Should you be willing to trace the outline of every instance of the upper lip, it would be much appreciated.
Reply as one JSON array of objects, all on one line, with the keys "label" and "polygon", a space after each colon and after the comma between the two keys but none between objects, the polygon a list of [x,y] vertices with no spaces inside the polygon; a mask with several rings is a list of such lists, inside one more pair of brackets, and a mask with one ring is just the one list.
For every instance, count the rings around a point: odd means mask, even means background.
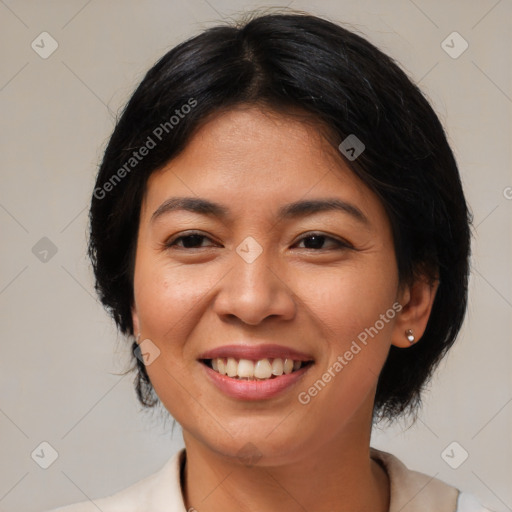
[{"label": "upper lip", "polygon": [[232,357],[236,359],[241,359],[258,360],[266,358],[276,358],[291,359],[299,361],[311,361],[314,359],[309,355],[291,348],[274,344],[261,344],[257,345],[237,344],[231,344],[214,348],[202,353],[198,359],[204,359],[225,358]]}]

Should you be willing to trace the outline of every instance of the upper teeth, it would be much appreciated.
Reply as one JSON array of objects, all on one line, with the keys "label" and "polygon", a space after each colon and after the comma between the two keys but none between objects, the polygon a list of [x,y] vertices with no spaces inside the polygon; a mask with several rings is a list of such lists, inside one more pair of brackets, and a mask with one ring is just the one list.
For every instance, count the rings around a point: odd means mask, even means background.
[{"label": "upper teeth", "polygon": [[211,360],[212,369],[219,373],[231,377],[235,377],[253,379],[267,379],[273,376],[279,376],[283,374],[289,374],[301,367],[302,361],[278,358],[270,359],[266,358],[255,361],[247,359],[242,359],[238,360],[232,357],[226,358],[215,358]]}]

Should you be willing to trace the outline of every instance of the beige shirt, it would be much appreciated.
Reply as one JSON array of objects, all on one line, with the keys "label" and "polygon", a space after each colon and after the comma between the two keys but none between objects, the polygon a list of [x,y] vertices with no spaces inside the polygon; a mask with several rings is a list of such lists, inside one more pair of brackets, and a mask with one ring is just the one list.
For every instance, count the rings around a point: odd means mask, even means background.
[{"label": "beige shirt", "polygon": [[[439,480],[409,469],[396,457],[388,453],[371,448],[371,458],[379,462],[387,472],[390,482],[390,505],[389,512],[491,512],[479,504],[471,495],[463,493]],[[187,512],[182,497],[180,478],[181,469],[185,459],[185,448],[170,458],[160,470],[113,495],[92,501],[84,501],[55,509],[50,512]]]}]

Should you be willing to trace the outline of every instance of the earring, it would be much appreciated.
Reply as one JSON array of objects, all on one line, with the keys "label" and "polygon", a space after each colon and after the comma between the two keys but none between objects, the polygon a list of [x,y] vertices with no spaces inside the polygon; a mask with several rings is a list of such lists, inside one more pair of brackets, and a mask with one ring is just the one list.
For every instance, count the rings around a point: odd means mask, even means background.
[{"label": "earring", "polygon": [[138,345],[139,342],[139,338],[140,340],[141,333],[139,332],[136,337],[135,341],[136,341]]},{"label": "earring", "polygon": [[405,332],[405,334],[408,340],[411,345],[414,344],[415,340],[415,338],[411,329],[407,329]]}]

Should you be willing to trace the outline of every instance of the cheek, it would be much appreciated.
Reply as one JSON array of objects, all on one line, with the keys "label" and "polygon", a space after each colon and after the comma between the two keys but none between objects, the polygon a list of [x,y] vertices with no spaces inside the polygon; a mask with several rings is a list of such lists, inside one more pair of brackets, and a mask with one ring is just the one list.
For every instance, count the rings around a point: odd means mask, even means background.
[{"label": "cheek", "polygon": [[198,266],[172,264],[164,257],[156,257],[148,252],[142,251],[137,257],[134,281],[135,299],[143,338],[151,340],[159,349],[159,355],[146,369],[154,389],[163,404],[180,424],[187,425],[193,415],[190,406],[190,395],[185,392],[182,384],[190,380],[190,367],[196,364],[194,360],[187,356],[186,351],[193,349],[185,343],[197,324],[198,315],[202,310],[202,301],[208,301],[208,293],[219,279],[210,271],[198,271]]},{"label": "cheek", "polygon": [[187,265],[171,264],[163,258],[152,258],[141,255],[136,267],[134,288],[137,307],[140,323],[146,337],[153,337],[157,341],[169,343],[174,338],[179,345],[180,335],[188,326],[191,318],[201,309],[201,304],[207,300],[209,291],[213,288],[218,279],[214,269],[204,266],[202,270],[196,265]]},{"label": "cheek", "polygon": [[[397,274],[392,266],[348,265],[334,271],[332,269],[314,274],[306,273],[294,277],[296,294],[307,306],[325,333],[326,337],[340,349],[367,329],[373,326],[392,305],[396,296]],[[387,335],[392,322],[386,322],[384,327],[378,322],[379,331]]]},{"label": "cheek", "polygon": [[[316,274],[314,278],[305,273],[297,282],[296,286],[307,299],[308,308],[319,325],[319,344],[324,355],[319,362],[318,374],[300,389],[309,394],[308,388],[312,392],[311,409],[313,416],[322,417],[326,423],[325,428],[334,432],[347,417],[351,416],[373,391],[389,350],[395,314],[392,308],[396,296],[397,274],[394,266],[369,258],[364,264],[345,265],[339,269]],[[319,375],[327,383],[324,388],[322,384],[317,384]],[[326,419],[325,410],[331,411]]]}]

